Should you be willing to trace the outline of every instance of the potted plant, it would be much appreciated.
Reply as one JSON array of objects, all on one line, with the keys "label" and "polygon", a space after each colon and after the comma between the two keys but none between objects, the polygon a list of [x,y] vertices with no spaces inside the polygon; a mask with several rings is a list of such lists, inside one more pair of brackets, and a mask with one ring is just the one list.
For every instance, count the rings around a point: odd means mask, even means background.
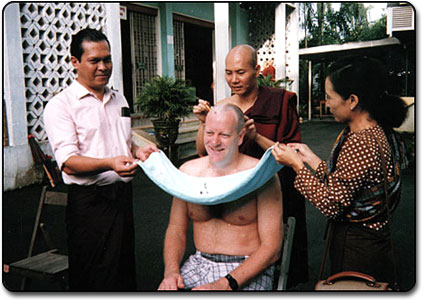
[{"label": "potted plant", "polygon": [[135,102],[138,109],[142,112],[144,116],[152,118],[156,139],[159,145],[162,149],[166,149],[170,146],[174,144],[178,136],[178,129],[181,118],[187,116],[192,112],[192,108],[195,103],[195,88],[188,85],[182,80],[175,79],[168,76],[161,76],[157,75],[144,85],[142,91],[137,97]]},{"label": "potted plant", "polygon": [[289,87],[290,88],[293,82],[294,81],[288,78],[283,78],[275,80],[273,80],[271,75],[270,74],[265,77],[261,75],[257,77],[257,82],[259,86],[264,86],[277,88],[281,88],[283,84],[285,85],[284,87],[285,89]]}]

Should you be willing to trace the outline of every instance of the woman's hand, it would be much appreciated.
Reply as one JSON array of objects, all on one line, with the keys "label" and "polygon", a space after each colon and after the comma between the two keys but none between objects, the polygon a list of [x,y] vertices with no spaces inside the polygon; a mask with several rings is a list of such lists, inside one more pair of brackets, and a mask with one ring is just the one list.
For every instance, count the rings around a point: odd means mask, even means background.
[{"label": "woman's hand", "polygon": [[274,157],[279,164],[285,165],[291,167],[296,172],[300,170],[300,169],[304,167],[304,164],[302,160],[299,156],[296,150],[291,148],[284,144],[280,144],[278,141],[274,146],[272,150],[272,153]]},{"label": "woman's hand", "polygon": [[198,105],[193,106],[193,112],[202,123],[204,123],[206,120],[206,116],[207,114],[210,110],[210,106],[209,102],[201,99],[199,99],[198,102],[199,102]]},{"label": "woman's hand", "polygon": [[298,155],[303,162],[308,164],[313,170],[316,170],[318,166],[321,162],[322,160],[315,154],[312,151],[306,144],[296,143],[290,143],[286,146],[292,149],[298,153]]}]

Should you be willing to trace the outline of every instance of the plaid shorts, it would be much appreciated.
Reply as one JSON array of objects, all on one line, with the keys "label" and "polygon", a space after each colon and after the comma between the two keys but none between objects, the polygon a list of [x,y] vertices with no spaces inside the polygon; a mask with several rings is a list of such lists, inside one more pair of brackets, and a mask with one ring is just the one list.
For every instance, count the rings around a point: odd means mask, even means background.
[{"label": "plaid shorts", "polygon": [[[244,261],[249,257],[247,256],[233,256],[218,254],[209,254],[198,251],[196,253],[190,256],[181,268],[181,274],[184,278],[185,288],[191,288],[216,281],[223,277],[239,266]],[[238,288],[242,290],[272,290],[273,286],[274,272],[274,265],[272,265],[263,272],[243,286]]]}]

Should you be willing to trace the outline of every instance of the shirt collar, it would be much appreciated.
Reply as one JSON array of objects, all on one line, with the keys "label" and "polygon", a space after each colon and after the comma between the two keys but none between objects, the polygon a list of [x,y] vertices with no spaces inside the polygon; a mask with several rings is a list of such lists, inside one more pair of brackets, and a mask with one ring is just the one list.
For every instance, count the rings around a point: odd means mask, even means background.
[{"label": "shirt collar", "polygon": [[[94,97],[96,96],[92,93],[80,83],[76,80],[74,80],[70,86],[71,88],[74,92],[77,98],[80,100],[89,95]],[[107,86],[105,88],[104,96],[105,102],[107,102],[115,95],[111,89]]]}]

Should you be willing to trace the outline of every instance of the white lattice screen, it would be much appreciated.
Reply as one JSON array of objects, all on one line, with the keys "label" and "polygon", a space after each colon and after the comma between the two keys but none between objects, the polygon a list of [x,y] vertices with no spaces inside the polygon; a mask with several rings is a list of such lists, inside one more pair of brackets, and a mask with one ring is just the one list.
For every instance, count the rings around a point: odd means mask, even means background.
[{"label": "white lattice screen", "polygon": [[[298,57],[295,59],[295,55],[289,55],[289,52],[292,52],[292,43],[297,43],[298,41],[299,40],[292,38],[296,35],[295,34],[291,32],[292,28],[291,24],[291,15],[287,13],[286,20],[287,18],[285,32],[286,30],[285,45],[285,53],[286,51],[285,60],[285,78],[295,80],[296,78],[292,76],[294,70],[291,69],[295,69],[295,65],[293,65],[291,59],[297,60],[298,60]],[[296,65],[298,69],[298,62]],[[294,48],[295,50],[295,45]]]},{"label": "white lattice screen", "polygon": [[23,55],[25,82],[28,133],[33,134],[38,141],[43,141],[47,139],[42,120],[43,109],[49,99],[54,95],[70,84],[74,77],[73,68],[69,60],[69,47],[71,40],[71,36],[81,29],[88,27],[99,29],[105,29],[105,6],[100,3],[78,3],[74,2],[64,3],[20,3],[20,15]]},{"label": "white lattice screen", "polygon": [[270,3],[263,4],[259,3],[248,6],[249,14],[249,44],[253,46],[257,50],[258,62],[262,68],[263,64],[266,60],[270,60],[274,58],[275,52],[275,8],[276,4]]}]

